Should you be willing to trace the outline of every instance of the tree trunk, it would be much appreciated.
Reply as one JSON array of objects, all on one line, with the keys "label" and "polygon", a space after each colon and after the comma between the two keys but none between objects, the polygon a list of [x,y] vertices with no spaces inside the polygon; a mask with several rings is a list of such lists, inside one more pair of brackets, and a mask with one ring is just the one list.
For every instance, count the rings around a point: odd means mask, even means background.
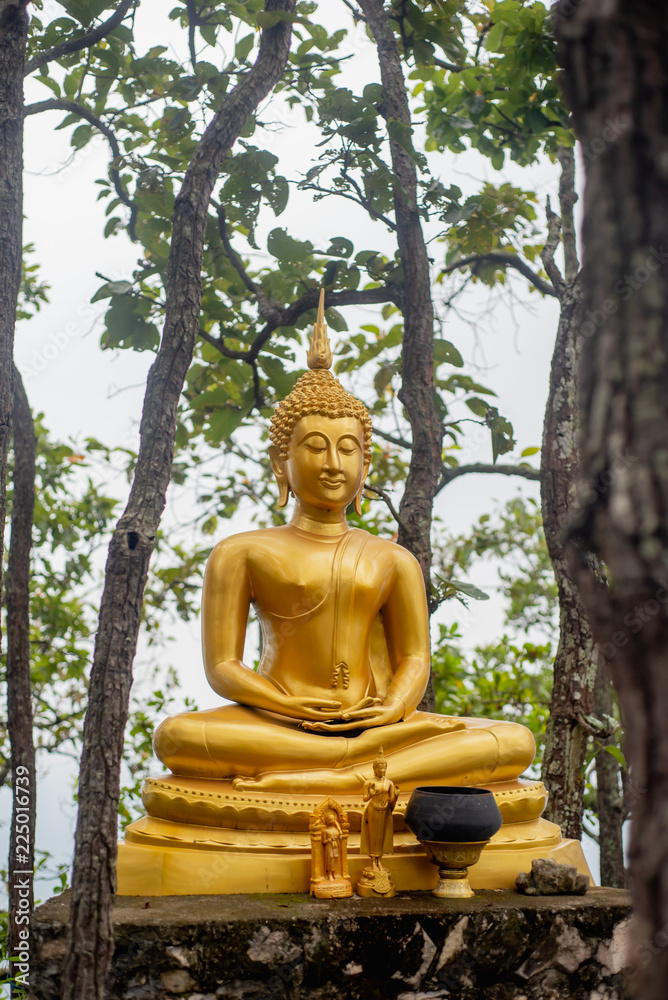
[{"label": "tree trunk", "polygon": [[0,591],[1,595],[6,499],[7,461],[11,430],[13,350],[17,303],[21,280],[23,203],[22,186],[23,159],[23,74],[28,25],[25,0],[0,0]]},{"label": "tree trunk", "polygon": [[[389,16],[381,0],[358,0],[376,44],[380,67],[383,96],[379,110],[387,122],[392,163],[395,176],[394,204],[398,243],[403,272],[402,310],[404,318],[402,357],[402,384],[399,395],[412,429],[412,447],[409,471],[399,511],[400,515],[398,541],[415,555],[422,568],[427,594],[431,597],[431,537],[432,511],[442,469],[443,426],[439,418],[434,399],[434,319],[429,262],[418,211],[417,172],[415,162],[405,147],[411,143],[411,120],[400,55]],[[433,712],[435,702],[432,679],[420,707]],[[393,137],[395,129],[401,129],[403,145]]]},{"label": "tree trunk", "polygon": [[[582,297],[582,278],[578,261],[573,209],[576,200],[573,150],[562,148],[559,152],[561,167],[559,191],[560,220],[548,209],[549,237],[542,257],[560,301],[560,317],[551,366],[548,398],[544,420],[541,468],[541,495],[544,530],[558,590],[560,617],[559,641],[553,667],[553,683],[542,771],[542,776],[549,793],[545,816],[560,825],[565,836],[579,840],[582,835],[585,784],[582,774],[588,744],[588,728],[584,717],[592,711],[595,668],[591,629],[567,561],[565,539],[574,514],[579,456],[577,398],[578,361],[581,349]],[[560,227],[564,251],[564,278],[557,270],[552,258],[556,247]]]},{"label": "tree trunk", "polygon": [[[603,886],[624,887],[627,882],[627,874],[625,869],[622,830],[624,818],[624,808],[619,764],[613,755],[601,749],[596,755],[595,764],[597,784],[597,810],[599,826],[600,882]],[[594,712],[599,719],[613,717],[614,707],[612,684],[605,660],[601,658],[596,678]],[[615,746],[614,737],[610,736],[599,741],[602,746]]]},{"label": "tree trunk", "polygon": [[[14,466],[11,532],[6,583],[7,622],[7,714],[11,756],[13,806],[9,845],[8,874],[9,913],[8,938],[8,956],[17,956],[20,946],[26,949],[26,938],[33,909],[33,881],[36,795],[35,766],[35,751],[33,742],[30,659],[30,563],[35,494],[35,464],[36,440],[31,412],[19,372],[15,369],[13,375],[14,397],[13,418]],[[17,959],[13,974],[23,975],[28,972],[29,965]],[[26,975],[22,984],[29,983]]]},{"label": "tree trunk", "polygon": [[[141,618],[143,590],[170,479],[178,404],[199,328],[201,297],[201,268],[209,200],[222,163],[250,115],[280,79],[287,63],[291,34],[290,21],[281,21],[263,32],[257,62],[228,95],[197,146],[175,205],[167,284],[166,318],[159,352],[149,374],[140,429],[141,442],[136,470],[127,506],[114,533],[109,549],[84,729],[70,923],[63,981],[63,1000],[102,1000],[114,945],[111,908],[116,876],[119,776],[134,658]],[[293,13],[296,0],[267,0],[265,10]]]},{"label": "tree trunk", "polygon": [[[645,1000],[663,999],[668,975],[668,950],[663,946],[668,922],[668,740],[668,482],[668,283],[666,279],[668,212],[668,6],[655,0],[583,0],[569,17],[558,18],[556,27],[567,97],[574,114],[577,133],[588,152],[584,226],[586,281],[584,288],[585,321],[581,331],[585,339],[581,373],[582,482],[586,503],[572,536],[572,565],[602,653],[610,663],[626,727],[626,750],[634,783],[647,791],[634,802],[630,860],[636,908],[636,934],[648,947],[636,947],[638,995]],[[592,554],[604,560],[611,586],[601,585],[590,567]],[[618,461],[620,455],[633,456],[632,464]]]},{"label": "tree trunk", "polygon": [[588,730],[582,723],[593,707],[593,687],[596,670],[591,629],[576,586],[568,566],[565,548],[566,533],[573,515],[578,462],[576,397],[579,329],[582,317],[580,278],[576,276],[565,288],[561,296],[561,310],[550,375],[550,385],[544,424],[541,469],[541,494],[544,530],[558,590],[560,618],[559,641],[553,667],[553,682],[542,771],[542,777],[549,794],[545,815],[550,820],[560,825],[565,836],[581,840],[585,782],[581,773],[587,750]]}]

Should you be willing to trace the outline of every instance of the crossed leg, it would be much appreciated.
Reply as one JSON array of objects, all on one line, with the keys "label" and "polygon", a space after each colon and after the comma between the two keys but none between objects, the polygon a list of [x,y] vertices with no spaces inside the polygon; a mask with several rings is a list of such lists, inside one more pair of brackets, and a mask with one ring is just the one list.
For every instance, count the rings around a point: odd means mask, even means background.
[{"label": "crossed leg", "polygon": [[210,778],[234,778],[236,789],[300,793],[343,793],[359,791],[360,783],[371,776],[371,763],[382,746],[394,780],[404,792],[428,783],[472,784],[511,780],[523,772],[533,760],[535,745],[531,732],[518,724],[484,719],[456,719],[417,711],[409,720],[387,726],[368,729],[355,736],[320,735],[303,731],[297,722],[243,706],[231,705],[203,712],[187,713],[165,720],[154,735],[157,756],[176,774]]}]

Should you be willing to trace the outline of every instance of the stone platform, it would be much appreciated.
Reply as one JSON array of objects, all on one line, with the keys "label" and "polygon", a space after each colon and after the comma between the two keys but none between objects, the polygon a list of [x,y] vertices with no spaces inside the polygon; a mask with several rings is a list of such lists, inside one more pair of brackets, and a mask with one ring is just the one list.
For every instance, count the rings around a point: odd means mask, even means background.
[{"label": "stone platform", "polygon": [[[444,901],[422,892],[411,892],[386,901],[356,898],[334,901],[316,900],[304,895],[247,895],[167,897],[117,897],[115,910],[116,948],[106,1000],[364,1000],[590,1000],[625,1000],[629,996],[622,971],[626,960],[630,897],[624,890],[593,888],[585,896],[526,898],[508,890],[482,891],[472,899]],[[59,980],[70,903],[65,893],[36,909],[30,996],[39,1000],[60,1000]]]}]

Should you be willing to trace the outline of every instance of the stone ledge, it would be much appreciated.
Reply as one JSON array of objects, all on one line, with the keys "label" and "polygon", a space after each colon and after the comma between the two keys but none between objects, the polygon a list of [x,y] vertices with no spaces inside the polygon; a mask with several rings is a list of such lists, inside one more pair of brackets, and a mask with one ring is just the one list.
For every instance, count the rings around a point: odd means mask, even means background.
[{"label": "stone ledge", "polygon": [[[116,947],[107,1000],[350,1000],[439,1000],[627,1000],[623,971],[631,896],[621,889],[593,888],[583,897],[524,897],[507,890],[481,891],[474,899],[441,901],[427,893],[408,893],[389,900],[352,899],[333,901],[317,900],[301,895],[150,897],[117,897],[115,909]],[[31,990],[36,1000],[60,1000],[60,975],[69,911],[67,893],[40,906],[35,913]]]}]

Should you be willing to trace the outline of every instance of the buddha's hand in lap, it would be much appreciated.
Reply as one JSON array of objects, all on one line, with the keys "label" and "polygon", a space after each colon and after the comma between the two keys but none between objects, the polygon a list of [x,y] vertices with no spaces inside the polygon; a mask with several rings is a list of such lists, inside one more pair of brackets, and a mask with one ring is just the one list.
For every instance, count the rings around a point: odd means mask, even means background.
[{"label": "buddha's hand in lap", "polygon": [[276,711],[291,718],[301,720],[306,728],[307,724],[331,721],[336,726],[336,720],[347,720],[354,717],[358,713],[380,703],[380,698],[366,697],[350,708],[342,709],[341,701],[331,701],[322,699],[293,696],[282,696],[280,706]]},{"label": "buddha's hand in lap", "polygon": [[376,698],[363,700],[372,703],[365,706],[361,703],[353,708],[338,713],[340,721],[307,721],[303,722],[303,728],[313,732],[343,732],[354,729],[364,729],[384,726],[402,721],[405,711],[404,703],[399,699],[384,701]]},{"label": "buddha's hand in lap", "polygon": [[290,696],[285,696],[281,701],[279,712],[291,718],[305,720],[318,721],[326,718],[339,717],[342,703],[338,701]]}]

